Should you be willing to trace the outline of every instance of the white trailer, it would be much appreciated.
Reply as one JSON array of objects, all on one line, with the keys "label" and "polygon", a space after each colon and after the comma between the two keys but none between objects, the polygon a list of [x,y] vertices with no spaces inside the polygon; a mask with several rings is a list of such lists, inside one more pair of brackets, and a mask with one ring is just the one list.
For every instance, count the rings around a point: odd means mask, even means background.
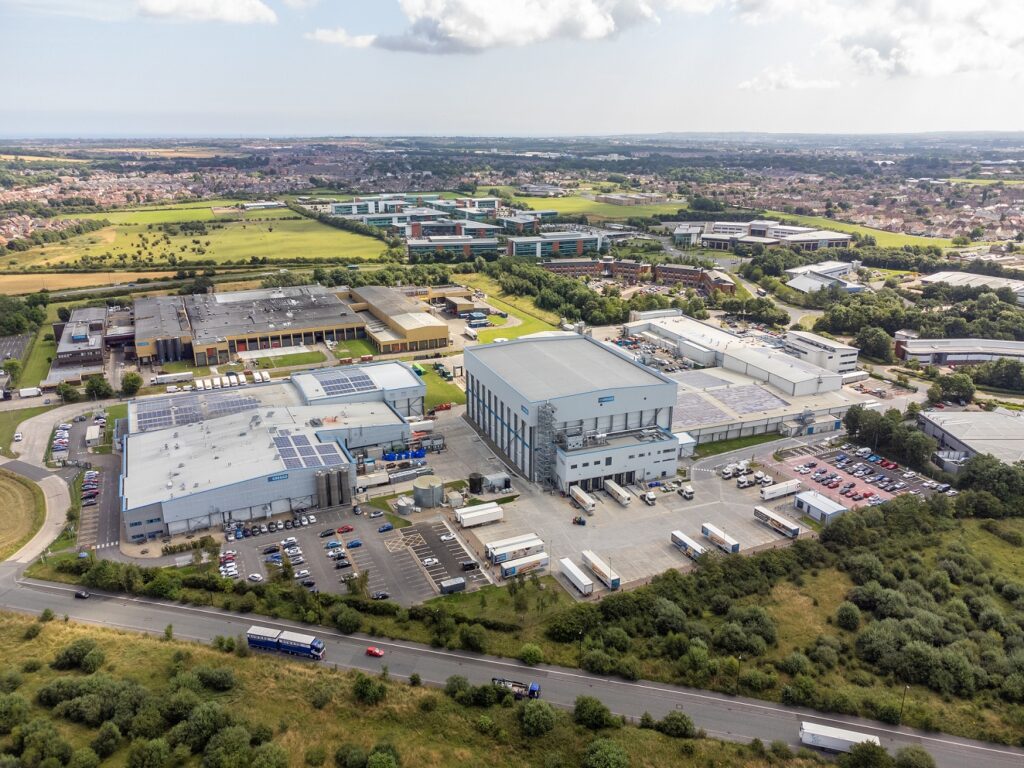
[{"label": "white trailer", "polygon": [[468,528],[503,520],[503,511],[501,507],[493,509],[474,512],[463,515],[459,521],[463,528]]},{"label": "white trailer", "polygon": [[628,506],[632,500],[632,496],[618,484],[611,480],[604,480],[604,490],[614,499],[623,506]]},{"label": "white trailer", "polygon": [[227,376],[228,384],[232,387],[238,386],[238,380],[237,376],[233,373],[229,373]]},{"label": "white trailer", "polygon": [[414,420],[410,421],[409,425],[411,432],[432,432],[435,426],[434,421],[429,419],[427,420]]},{"label": "white trailer", "polygon": [[586,595],[592,594],[594,586],[593,581],[588,577],[568,558],[564,558],[559,561],[561,574],[578,589],[581,594]]},{"label": "white trailer", "polygon": [[592,514],[596,506],[596,500],[578,486],[574,485],[570,487],[569,494],[573,502],[588,514]]},{"label": "white trailer", "polygon": [[388,472],[377,472],[375,473],[370,473],[357,477],[357,487],[368,488],[387,484],[391,481]]},{"label": "white trailer", "polygon": [[534,571],[542,570],[548,567],[550,561],[547,554],[542,552],[526,557],[504,563],[501,566],[501,575],[503,579],[507,579]]},{"label": "white trailer", "polygon": [[740,544],[711,523],[706,522],[701,525],[701,533],[718,547],[728,553],[737,553],[740,549]]},{"label": "white trailer", "polygon": [[225,389],[230,387],[230,379],[226,376],[221,376],[220,379],[221,388],[225,388]]},{"label": "white trailer", "polygon": [[707,552],[706,548],[677,529],[671,532],[671,541],[673,545],[690,558],[695,560]]},{"label": "white trailer", "polygon": [[581,558],[585,566],[603,583],[611,590],[619,589],[620,584],[620,577],[600,558],[593,552],[589,550],[585,550],[581,552]]},{"label": "white trailer", "polygon": [[760,495],[762,500],[770,500],[794,494],[800,491],[802,483],[798,478],[784,482],[765,486],[760,489]]},{"label": "white trailer", "polygon": [[204,380],[200,379],[195,381],[195,389],[198,391],[205,391],[206,387]]},{"label": "white trailer", "polygon": [[271,381],[271,377],[268,371],[260,371],[261,381],[266,383]]},{"label": "white trailer", "polygon": [[156,385],[164,385],[174,383],[191,382],[195,375],[191,372],[174,373],[160,374],[151,378],[151,384]]},{"label": "white trailer", "polygon": [[490,558],[493,563],[497,564],[518,559],[545,551],[545,544],[539,537],[528,541],[492,549]]},{"label": "white trailer", "polygon": [[800,727],[799,736],[802,744],[813,747],[834,752],[850,752],[853,747],[862,743],[869,743],[881,746],[879,738],[875,736],[854,731],[803,721]]},{"label": "white trailer", "polygon": [[221,381],[219,377],[214,377],[211,379],[212,389],[221,389]]},{"label": "white trailer", "polygon": [[37,387],[31,387],[19,389],[19,397],[24,398],[37,397],[42,395],[42,390]]},{"label": "white trailer", "polygon": [[485,543],[485,554],[489,560],[494,550],[503,547],[529,541],[538,538],[535,533],[529,533],[503,539],[493,541]]},{"label": "white trailer", "polygon": [[495,502],[488,502],[483,504],[466,506],[454,510],[454,514],[457,521],[461,521],[462,515],[488,510],[492,510],[500,506]]}]

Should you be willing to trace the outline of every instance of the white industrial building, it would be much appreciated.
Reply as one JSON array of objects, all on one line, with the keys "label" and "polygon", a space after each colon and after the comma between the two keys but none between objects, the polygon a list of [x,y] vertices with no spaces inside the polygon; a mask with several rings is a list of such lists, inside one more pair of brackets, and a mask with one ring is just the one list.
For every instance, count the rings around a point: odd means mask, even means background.
[{"label": "white industrial building", "polygon": [[501,344],[468,347],[465,351],[468,420],[499,450],[507,462],[531,481],[549,484],[564,491],[575,483],[586,489],[598,488],[609,478],[623,484],[675,475],[679,443],[671,429],[677,388],[673,380],[638,363],[616,349],[575,333],[521,339]]},{"label": "white industrial building", "polygon": [[128,432],[122,443],[121,508],[125,540],[135,542],[214,527],[235,521],[263,519],[282,513],[349,503],[360,472],[372,470],[383,451],[410,444],[410,421],[421,416],[425,386],[405,363],[389,363],[340,367],[295,374],[293,380],[138,400],[129,403]]},{"label": "white industrial building", "polygon": [[836,287],[849,293],[861,292],[867,290],[865,285],[845,279],[850,273],[854,273],[859,269],[861,262],[824,261],[819,263],[803,265],[785,270],[788,277],[786,286],[805,293],[812,293],[826,288]]},{"label": "white industrial building", "polygon": [[747,222],[733,222],[719,221],[706,223],[700,241],[702,247],[723,250],[731,249],[737,245],[764,246],[764,247],[783,246],[801,250],[815,250],[848,246],[853,238],[849,234],[795,225],[787,225],[774,220],[755,220]]},{"label": "white industrial building", "polygon": [[809,490],[796,494],[794,502],[794,508],[814,520],[827,525],[835,519],[848,511],[847,507],[814,490]]},{"label": "white industrial building", "polygon": [[977,363],[1006,358],[1024,362],[1024,342],[1008,340],[968,338],[953,338],[923,339],[911,337],[905,331],[901,337],[897,337],[896,350],[898,356],[905,360],[916,360],[922,365],[936,365],[941,366]]},{"label": "white industrial building", "polygon": [[816,366],[841,374],[850,373],[857,369],[859,349],[850,345],[806,331],[791,330],[786,333],[784,340],[786,352]]},{"label": "white industrial building", "polygon": [[998,408],[993,411],[936,411],[919,413],[918,419],[921,430],[938,441],[939,448],[936,454],[937,463],[947,471],[956,471],[963,462],[976,455],[988,454],[1007,464],[1013,464],[1024,460],[1024,416],[1019,412]]},{"label": "white industrial building", "polygon": [[995,290],[1002,288],[1008,288],[1016,294],[1018,303],[1024,304],[1024,281],[1001,277],[952,271],[945,271],[923,276],[920,281],[922,285],[937,284],[944,284],[952,286],[983,287]]}]

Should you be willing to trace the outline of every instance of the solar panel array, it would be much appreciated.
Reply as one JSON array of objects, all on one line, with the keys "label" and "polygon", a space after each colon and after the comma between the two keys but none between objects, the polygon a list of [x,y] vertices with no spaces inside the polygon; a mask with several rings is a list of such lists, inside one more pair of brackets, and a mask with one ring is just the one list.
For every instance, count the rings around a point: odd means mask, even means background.
[{"label": "solar panel array", "polygon": [[317,378],[327,396],[338,396],[373,391],[378,388],[370,377],[364,373],[360,372],[331,371],[317,374]]},{"label": "solar panel array", "polygon": [[346,463],[336,444],[330,443],[313,445],[305,435],[283,436],[280,433],[272,439],[286,468],[291,469],[327,467],[339,466]]},{"label": "solar panel array", "polygon": [[196,423],[205,419],[253,410],[261,406],[258,399],[235,392],[179,395],[140,401],[136,403],[137,429],[139,433]]}]

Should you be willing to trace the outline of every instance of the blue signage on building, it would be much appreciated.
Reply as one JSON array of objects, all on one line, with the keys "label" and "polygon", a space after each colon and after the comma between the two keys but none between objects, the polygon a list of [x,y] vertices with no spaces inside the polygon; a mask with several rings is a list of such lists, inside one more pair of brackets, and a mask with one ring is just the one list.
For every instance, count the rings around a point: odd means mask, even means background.
[{"label": "blue signage on building", "polygon": [[521,406],[521,410],[522,412],[525,416],[529,416],[529,409],[525,406]]},{"label": "blue signage on building", "polygon": [[614,396],[605,396],[599,398],[599,403],[607,403],[614,402],[615,398]]},{"label": "blue signage on building", "polygon": [[272,475],[267,478],[268,482],[273,482],[287,479],[289,477],[288,473],[283,473]]}]

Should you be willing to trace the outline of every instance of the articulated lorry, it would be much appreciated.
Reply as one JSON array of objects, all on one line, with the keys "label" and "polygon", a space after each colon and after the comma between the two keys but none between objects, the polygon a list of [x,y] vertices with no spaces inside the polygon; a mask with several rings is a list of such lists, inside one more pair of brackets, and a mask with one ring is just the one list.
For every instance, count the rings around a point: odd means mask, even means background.
[{"label": "articulated lorry", "polygon": [[506,689],[512,692],[516,700],[520,700],[524,698],[537,699],[541,698],[541,689],[539,683],[533,682],[528,684],[503,678],[492,678],[492,684],[499,687]]},{"label": "articulated lorry", "polygon": [[802,485],[801,481],[797,479],[766,486],[760,489],[760,495],[762,500],[769,500],[779,498],[799,492]]},{"label": "articulated lorry", "polygon": [[320,660],[324,657],[325,646],[323,641],[314,636],[289,631],[285,631],[256,626],[251,626],[246,633],[247,642],[250,648],[273,651]]},{"label": "articulated lorry", "polygon": [[503,563],[500,566],[502,579],[512,578],[518,575],[524,575],[531,572],[544,570],[548,567],[550,562],[549,557],[545,551],[532,555]]},{"label": "articulated lorry", "polygon": [[527,533],[508,538],[491,541],[485,544],[485,553],[488,559],[491,559],[495,550],[508,546],[533,540],[539,538],[535,533]]},{"label": "articulated lorry", "polygon": [[570,498],[585,512],[592,515],[596,506],[596,500],[578,486],[573,484],[569,491]]},{"label": "articulated lorry", "polygon": [[580,555],[584,565],[610,590],[617,590],[620,586],[620,577],[600,558],[593,551],[587,550],[583,550]]},{"label": "articulated lorry", "polygon": [[497,564],[523,558],[531,555],[543,552],[545,549],[545,544],[540,538],[536,537],[530,540],[493,548],[490,551],[490,558],[493,563]]},{"label": "articulated lorry", "polygon": [[623,506],[628,506],[632,499],[631,495],[617,483],[611,480],[604,480],[604,490],[614,499]]},{"label": "articulated lorry", "polygon": [[739,552],[740,548],[740,544],[721,530],[709,522],[704,522],[701,527],[701,533],[720,549],[730,554]]},{"label": "articulated lorry", "polygon": [[880,746],[880,740],[876,736],[805,721],[800,726],[799,736],[802,744],[833,752],[850,752],[853,747],[862,743],[871,743]]}]

